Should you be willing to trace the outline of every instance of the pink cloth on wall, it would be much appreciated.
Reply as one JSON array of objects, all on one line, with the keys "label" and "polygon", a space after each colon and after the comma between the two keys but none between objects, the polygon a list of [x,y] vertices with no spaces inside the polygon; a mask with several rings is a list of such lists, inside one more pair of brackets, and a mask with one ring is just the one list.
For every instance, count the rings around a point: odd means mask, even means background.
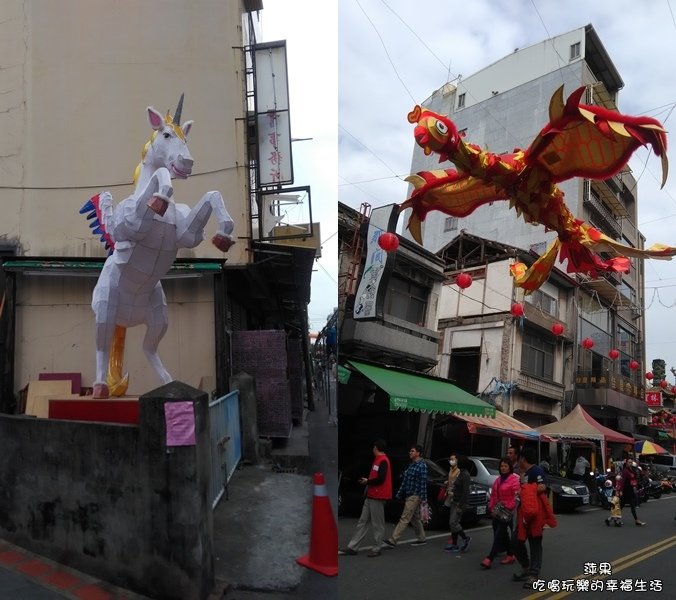
[{"label": "pink cloth on wall", "polygon": [[166,402],[164,406],[166,430],[166,444],[168,447],[196,445],[195,428],[195,418],[193,404],[190,400],[186,402]]}]

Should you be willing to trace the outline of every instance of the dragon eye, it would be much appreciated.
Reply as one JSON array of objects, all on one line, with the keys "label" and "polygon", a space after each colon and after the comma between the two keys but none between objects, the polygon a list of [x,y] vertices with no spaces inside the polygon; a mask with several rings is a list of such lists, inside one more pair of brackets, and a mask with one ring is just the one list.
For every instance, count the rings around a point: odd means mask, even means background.
[{"label": "dragon eye", "polygon": [[442,134],[446,134],[448,131],[448,127],[444,123],[440,121],[436,121],[435,126],[438,132]]}]

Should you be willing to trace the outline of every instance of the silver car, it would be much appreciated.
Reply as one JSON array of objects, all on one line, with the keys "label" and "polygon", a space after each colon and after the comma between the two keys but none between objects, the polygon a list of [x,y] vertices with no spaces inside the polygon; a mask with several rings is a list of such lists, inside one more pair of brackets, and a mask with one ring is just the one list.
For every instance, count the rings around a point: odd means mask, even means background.
[{"label": "silver car", "polygon": [[490,491],[495,480],[499,475],[499,467],[500,459],[491,457],[474,456],[467,457],[471,464],[469,466],[469,473],[473,481],[486,485]]}]

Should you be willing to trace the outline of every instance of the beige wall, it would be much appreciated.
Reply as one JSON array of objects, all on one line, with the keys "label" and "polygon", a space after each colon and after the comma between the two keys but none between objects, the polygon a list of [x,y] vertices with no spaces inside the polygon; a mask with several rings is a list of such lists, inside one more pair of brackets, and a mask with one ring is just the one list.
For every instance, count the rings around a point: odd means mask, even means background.
[{"label": "beige wall", "polygon": [[[95,277],[73,277],[22,275],[19,281],[17,298],[15,388],[20,389],[31,380],[36,380],[41,372],[81,372],[84,386],[91,386],[95,378],[95,342],[94,319],[91,309],[91,294],[96,281]],[[169,307],[169,328],[159,347],[159,355],[173,378],[198,388],[203,376],[215,377],[215,332],[212,276],[207,275],[197,278],[173,279],[162,281]],[[142,394],[161,385],[141,349],[145,326],[129,328],[126,333],[124,370],[130,373],[129,395]]]},{"label": "beige wall", "polygon": [[[182,118],[196,121],[188,141],[195,161],[192,179],[176,182],[175,201],[193,205],[207,190],[221,190],[236,225],[236,236],[248,236],[248,200],[245,164],[244,92],[240,2],[192,0],[91,2],[87,0],[31,1],[0,0],[0,54],[4,65],[0,72],[0,185],[24,189],[15,190],[0,189],[0,238],[19,239],[25,255],[104,256],[102,247],[91,236],[83,218],[77,212],[87,198],[103,189],[110,189],[116,202],[130,194],[133,172],[151,132],[144,109],[149,105],[173,112],[181,92],[187,93]],[[228,254],[229,265],[247,261],[243,239]],[[207,241],[193,251],[194,256],[219,257],[223,255]],[[215,232],[215,223],[209,223],[208,238]]]},{"label": "beige wall", "polygon": [[[181,92],[186,93],[182,120],[195,120],[188,142],[195,162],[191,179],[175,182],[175,201],[193,206],[206,191],[220,190],[235,224],[237,243],[225,256],[208,242],[217,229],[212,218],[203,243],[195,249],[180,251],[179,257],[227,258],[229,267],[248,262],[247,239],[250,235],[244,116],[245,103],[241,0],[162,0],[99,2],[88,0],[0,0],[0,241],[18,242],[21,254],[30,256],[105,257],[105,251],[77,211],[91,195],[108,188],[117,203],[131,193],[133,172],[151,132],[145,107],[174,111]],[[94,318],[89,305],[95,278],[23,276],[20,280],[17,312],[15,389],[19,389],[42,371],[82,371],[85,386],[94,380]],[[202,376],[214,376],[214,315],[212,278],[172,280],[165,283],[171,323],[159,352],[169,372],[176,378],[197,387]],[[145,327],[128,330],[126,365],[131,377],[130,393],[142,393],[159,385],[140,350]]]}]

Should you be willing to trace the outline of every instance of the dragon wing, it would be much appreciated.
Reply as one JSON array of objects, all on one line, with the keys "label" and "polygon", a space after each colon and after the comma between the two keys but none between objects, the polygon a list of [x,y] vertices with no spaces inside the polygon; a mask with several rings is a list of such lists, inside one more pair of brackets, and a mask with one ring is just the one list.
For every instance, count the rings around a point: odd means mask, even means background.
[{"label": "dragon wing", "polygon": [[115,241],[112,236],[113,224],[113,213],[112,196],[107,190],[90,198],[79,211],[80,214],[88,213],[86,217],[89,221],[89,227],[95,235],[101,235],[100,240],[109,254],[112,254],[115,246]]},{"label": "dragon wing", "polygon": [[413,238],[422,245],[421,224],[429,211],[437,210],[455,217],[464,217],[468,215],[481,205],[495,201],[507,199],[504,195],[500,195],[495,185],[490,184],[464,173],[460,173],[452,169],[419,172],[406,178],[415,188],[409,199],[402,203],[399,207],[400,212],[408,207],[412,208],[412,213],[407,226]]},{"label": "dragon wing", "polygon": [[633,117],[599,107],[579,104],[580,99],[586,88],[581,87],[571,94],[565,104],[563,100],[563,85],[552,96],[549,107],[550,121],[542,130],[526,152],[525,163],[531,167],[539,166],[550,173],[555,183],[577,176],[595,179],[606,179],[623,169],[634,151],[640,146],[650,144],[654,153],[661,158],[663,175],[662,186],[666,183],[668,164],[666,153],[666,132],[659,121],[649,117]]}]

